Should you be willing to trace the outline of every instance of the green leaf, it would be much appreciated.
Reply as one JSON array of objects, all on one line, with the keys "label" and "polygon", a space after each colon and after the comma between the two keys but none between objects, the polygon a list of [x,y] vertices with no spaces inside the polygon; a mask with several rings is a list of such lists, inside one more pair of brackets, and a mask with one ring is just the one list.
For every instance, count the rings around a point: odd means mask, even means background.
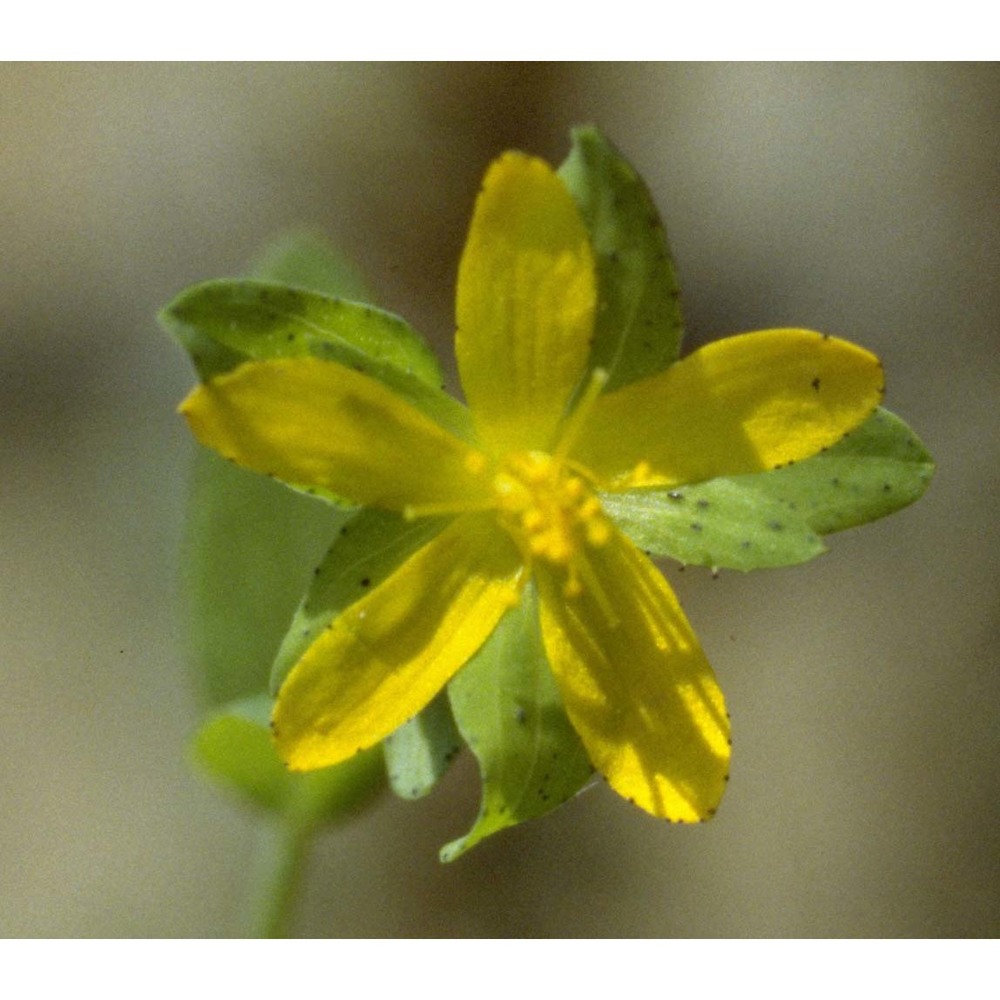
[{"label": "green leaf", "polygon": [[229,790],[237,792],[252,803],[270,811],[283,812],[287,807],[293,792],[289,773],[274,751],[267,724],[270,701],[265,695],[233,703],[209,717],[192,741],[191,750],[194,762],[212,778]]},{"label": "green leaf", "polygon": [[294,665],[322,632],[340,613],[386,579],[408,557],[428,542],[440,531],[443,524],[442,519],[426,518],[410,521],[394,513],[371,508],[362,510],[341,526],[333,543],[313,573],[311,582],[295,614],[273,662],[270,685],[272,692],[276,692]]},{"label": "green leaf", "polygon": [[357,301],[368,301],[372,297],[361,274],[352,264],[334,249],[323,236],[307,231],[300,231],[287,234],[274,240],[262,252],[251,272],[252,276],[261,280],[290,285],[329,295],[342,297]]},{"label": "green leaf", "polygon": [[640,176],[597,129],[589,127],[572,131],[573,148],[558,172],[577,204],[590,233],[597,260],[599,305],[590,367],[601,367],[609,373],[608,391],[663,370],[678,358],[683,331],[678,283],[665,232],[653,200]]},{"label": "green leaf", "polygon": [[447,769],[461,747],[461,741],[453,720],[447,696],[443,691],[419,714],[397,730],[384,741],[383,747],[390,786],[399,797],[412,800],[423,797],[430,792]]},{"label": "green leaf", "polygon": [[382,755],[378,748],[362,753],[339,765],[306,774],[289,773],[273,748],[269,726],[270,698],[261,695],[231,704],[208,719],[192,742],[191,751],[194,762],[216,782],[254,805],[294,820],[298,828],[312,828],[324,822],[344,819],[362,809],[384,785]]},{"label": "green leaf", "polygon": [[222,280],[203,283],[183,292],[159,314],[161,323],[188,351],[203,381],[246,361],[309,356],[334,361],[378,379],[443,426],[462,437],[471,437],[471,423],[467,409],[441,389],[441,371],[433,354],[416,332],[401,318],[372,306],[284,285],[255,281]]},{"label": "green leaf", "polygon": [[758,487],[763,494],[798,512],[816,532],[825,535],[879,519],[913,503],[926,491],[934,472],[934,462],[924,445],[902,419],[881,407],[862,425],[828,450],[810,459],[758,477]]},{"label": "green leaf", "polygon": [[583,747],[566,716],[542,646],[535,588],[531,583],[525,588],[520,605],[507,614],[479,653],[450,682],[448,690],[456,725],[478,760],[483,787],[479,816],[470,832],[441,849],[441,861],[450,862],[488,836],[529,819],[547,813],[577,793],[590,779],[594,770]]},{"label": "green leaf", "polygon": [[185,640],[202,688],[211,703],[218,704],[264,689],[277,651],[308,582],[312,565],[351,514],[295,493],[279,483],[240,469],[204,448],[194,448],[182,554],[182,593]]},{"label": "green leaf", "polygon": [[603,494],[600,499],[606,512],[639,547],[653,555],[671,557],[684,564],[744,570],[790,565],[806,561],[826,551],[822,540],[804,520],[778,500],[767,496],[755,489],[752,480],[757,477],[744,476],[711,480],[700,484],[669,490],[649,489]]},{"label": "green leaf", "polygon": [[928,452],[902,420],[881,408],[866,422],[827,451],[782,469],[756,474],[719,478],[671,490],[651,489],[601,495],[606,513],[642,548],[654,554],[670,556],[684,563],[745,571],[804,562],[826,551],[820,536],[883,517],[915,501],[925,491],[934,469]]},{"label": "green leaf", "polygon": [[259,359],[313,355],[351,363],[383,362],[437,385],[441,374],[431,350],[403,319],[371,306],[293,286],[263,281],[222,279],[196,285],[179,294],[163,311],[164,324],[186,345],[190,336],[205,336],[247,358]]}]

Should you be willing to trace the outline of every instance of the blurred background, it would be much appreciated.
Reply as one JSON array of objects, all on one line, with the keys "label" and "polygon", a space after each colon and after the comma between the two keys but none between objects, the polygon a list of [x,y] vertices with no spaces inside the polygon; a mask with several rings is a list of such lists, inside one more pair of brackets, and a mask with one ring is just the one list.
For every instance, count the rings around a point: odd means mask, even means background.
[{"label": "blurred background", "polygon": [[194,380],[184,355],[155,325],[155,313],[187,284],[241,273],[274,234],[305,224],[326,234],[365,271],[379,304],[409,318],[450,362],[454,273],[480,178],[492,157],[513,146],[562,161],[571,124],[597,123],[644,175],[667,223],[683,286],[690,345],[748,329],[799,324],[846,336],[879,353],[888,371],[887,405],[909,422],[938,460],[938,474],[924,500],[888,520],[831,538],[831,553],[803,567],[740,576],[666,567],[725,689],[736,733],[732,782],[718,817],[709,825],[680,829],[649,819],[599,785],[551,816],[498,836],[449,867],[437,862],[437,848],[467,829],[478,806],[474,764],[463,758],[430,798],[413,804],[386,798],[364,817],[318,840],[297,925],[300,934],[347,936],[993,936],[1000,932],[1000,584],[997,517],[1000,284],[1000,70],[996,65],[10,64],[0,67],[0,578],[0,789],[0,934],[7,936],[240,936],[246,873],[257,837],[255,819],[191,774],[183,757],[202,712],[177,613],[179,553],[192,444],[174,409]]}]

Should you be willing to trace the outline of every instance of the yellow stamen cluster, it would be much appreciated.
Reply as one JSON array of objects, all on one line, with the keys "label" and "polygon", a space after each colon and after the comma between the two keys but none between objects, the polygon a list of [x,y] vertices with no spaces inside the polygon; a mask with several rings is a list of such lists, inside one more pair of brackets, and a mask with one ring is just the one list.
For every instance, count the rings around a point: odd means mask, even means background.
[{"label": "yellow stamen cluster", "polygon": [[607,542],[611,533],[610,524],[598,501],[583,478],[575,474],[559,459],[541,452],[522,452],[509,455],[493,478],[493,488],[502,524],[518,543],[529,560],[541,559],[569,570],[565,593],[572,596],[581,593],[580,573],[587,566],[583,550],[585,546],[601,546]]}]

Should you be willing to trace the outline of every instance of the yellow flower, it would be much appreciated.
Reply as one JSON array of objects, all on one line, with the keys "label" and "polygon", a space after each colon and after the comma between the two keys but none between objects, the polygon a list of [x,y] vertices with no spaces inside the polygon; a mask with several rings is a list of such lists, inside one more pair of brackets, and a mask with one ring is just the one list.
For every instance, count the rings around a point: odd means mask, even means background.
[{"label": "yellow flower", "polygon": [[606,375],[588,369],[597,298],[593,250],[575,203],[547,163],[512,152],[493,163],[483,184],[458,274],[456,352],[474,432],[462,440],[374,379],[333,362],[303,357],[248,363],[197,388],[181,407],[199,440],[248,468],[442,526],[436,535],[383,582],[333,620],[294,667],[279,692],[273,718],[277,750],[293,770],[330,766],[381,740],[425,707],[478,650],[533,577],[539,594],[541,636],[568,715],[595,766],[617,792],[656,816],[689,823],[712,815],[724,790],[730,755],[730,728],[723,697],[700,646],[664,577],[608,518],[599,499],[602,492],[700,482],[709,478],[768,470],[817,454],[869,417],[881,399],[882,375],[878,359],[852,344],[804,330],[774,330],[733,337],[711,344],[654,376],[603,393]]}]

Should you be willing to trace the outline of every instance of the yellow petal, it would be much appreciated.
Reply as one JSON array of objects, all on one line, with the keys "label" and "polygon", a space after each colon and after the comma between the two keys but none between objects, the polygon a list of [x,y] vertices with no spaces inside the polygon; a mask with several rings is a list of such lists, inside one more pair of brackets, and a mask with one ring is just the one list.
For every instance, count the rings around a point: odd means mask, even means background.
[{"label": "yellow petal", "polygon": [[745,334],[710,343],[660,374],[624,387],[597,400],[573,456],[605,481],[608,487],[699,482],[710,478],[772,469],[817,454],[863,422],[878,406],[884,390],[882,367],[875,356],[854,344],[811,331],[788,329]]},{"label": "yellow petal", "polygon": [[500,157],[489,169],[479,196],[460,267],[458,280],[456,352],[462,384],[481,440],[497,455],[513,450],[549,449],[569,398],[583,374],[589,354],[596,298],[595,268],[588,235],[572,197],[546,162],[513,152]]},{"label": "yellow petal", "polygon": [[537,576],[542,597],[541,624],[544,643],[570,719],[594,763],[617,792],[651,814],[674,821],[693,822],[711,817],[724,792],[730,754],[729,723],[722,695],[708,663],[671,589],[652,563],[617,532],[604,547],[587,550],[594,576],[579,596],[566,597],[561,582],[543,570]]},{"label": "yellow petal", "polygon": [[294,667],[280,691],[272,718],[278,752],[292,770],[311,770],[337,763],[380,741],[423,708],[489,636],[504,613],[517,602],[522,569],[518,552],[492,519],[467,514],[456,520],[377,588],[338,617]]},{"label": "yellow petal", "polygon": [[379,382],[336,363],[312,358],[293,358],[246,364],[195,389],[180,407],[199,441],[240,465],[298,486],[319,487],[355,502],[400,510],[406,506],[463,500],[474,503],[485,487],[471,471],[481,459],[464,444]]}]

